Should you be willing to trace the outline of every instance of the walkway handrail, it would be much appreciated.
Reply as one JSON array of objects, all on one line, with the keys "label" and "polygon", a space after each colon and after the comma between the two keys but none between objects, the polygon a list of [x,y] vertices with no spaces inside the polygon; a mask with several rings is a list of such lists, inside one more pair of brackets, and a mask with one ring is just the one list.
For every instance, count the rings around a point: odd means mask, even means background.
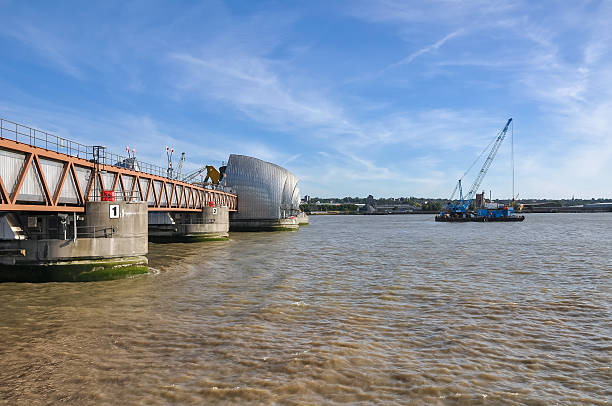
[{"label": "walkway handrail", "polygon": [[[92,161],[94,160],[94,146],[90,146],[51,134],[45,131],[26,126],[6,119],[0,118],[0,138],[10,139],[21,143],[72,156]],[[132,169],[149,174],[158,176],[168,178],[167,168],[137,160],[135,164],[136,168],[131,163],[130,158],[107,151],[103,148],[99,162],[101,165],[114,166]],[[129,167],[130,163],[133,167]]]}]

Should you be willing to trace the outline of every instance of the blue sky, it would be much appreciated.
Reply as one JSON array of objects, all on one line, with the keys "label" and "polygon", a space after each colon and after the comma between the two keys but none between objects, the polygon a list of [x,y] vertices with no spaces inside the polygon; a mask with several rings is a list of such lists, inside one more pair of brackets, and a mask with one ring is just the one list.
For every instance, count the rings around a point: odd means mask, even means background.
[{"label": "blue sky", "polygon": [[[409,196],[448,197],[456,181],[510,117],[514,118],[516,192],[525,198],[611,197],[612,149],[612,1],[525,1],[397,0],[331,1],[32,2],[0,0],[0,116],[88,144],[104,144],[119,154],[127,146],[135,148],[139,159],[165,165],[165,145],[187,153],[187,171],[209,163],[218,165],[232,153],[250,155],[285,166],[299,177],[302,194],[321,196]],[[481,188],[505,199],[511,195],[510,139],[506,140]]]}]

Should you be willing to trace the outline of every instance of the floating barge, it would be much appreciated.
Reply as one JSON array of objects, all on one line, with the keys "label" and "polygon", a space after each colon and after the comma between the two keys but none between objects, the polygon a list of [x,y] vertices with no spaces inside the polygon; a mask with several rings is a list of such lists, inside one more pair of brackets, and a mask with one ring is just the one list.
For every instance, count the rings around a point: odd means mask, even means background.
[{"label": "floating barge", "polygon": [[[491,202],[486,202],[484,195],[484,190],[481,195],[476,193],[505,137],[513,118],[509,118],[504,127],[497,135],[491,147],[487,146],[476,160],[468,169],[463,176],[465,176],[483,154],[489,149],[489,153],[485,161],[467,195],[464,198],[462,187],[462,179],[459,179],[446,207],[435,217],[435,221],[440,222],[520,222],[524,220],[524,216],[515,214],[513,204],[515,200],[514,191],[514,164],[512,164],[513,172],[513,187],[511,204],[502,204]],[[459,201],[455,202],[453,199],[457,190],[459,191]],[[471,209],[471,204],[475,205],[475,209]],[[474,197],[477,199],[473,202]]]},{"label": "floating barge", "polygon": [[455,213],[442,212],[434,218],[436,222],[520,222],[525,219],[525,215],[515,215],[513,207],[505,207],[502,209],[479,209],[475,212]]}]

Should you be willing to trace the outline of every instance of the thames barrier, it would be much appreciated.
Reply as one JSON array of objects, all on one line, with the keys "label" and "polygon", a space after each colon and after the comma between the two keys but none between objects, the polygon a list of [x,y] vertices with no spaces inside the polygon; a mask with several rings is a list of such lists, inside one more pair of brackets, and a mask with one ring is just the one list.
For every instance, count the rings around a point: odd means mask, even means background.
[{"label": "thames barrier", "polygon": [[170,160],[167,168],[139,161],[127,148],[127,156],[113,154],[103,146],[88,146],[30,127],[0,118],[0,262],[2,266],[0,281],[86,281],[112,279],[147,272],[148,241],[165,242],[214,241],[227,239],[230,231],[270,231],[299,229],[299,219],[305,224],[304,215],[299,216],[299,198],[298,179],[283,167],[254,158],[241,155],[230,155],[227,166],[217,169],[207,165],[207,177],[202,180],[197,177],[204,169],[181,177],[180,168],[175,171]]}]

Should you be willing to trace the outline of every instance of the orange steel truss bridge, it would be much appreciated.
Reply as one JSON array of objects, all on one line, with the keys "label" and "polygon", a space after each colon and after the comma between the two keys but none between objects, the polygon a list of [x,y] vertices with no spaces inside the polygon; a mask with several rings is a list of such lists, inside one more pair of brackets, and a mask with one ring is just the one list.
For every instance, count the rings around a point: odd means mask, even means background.
[{"label": "orange steel truss bridge", "polygon": [[60,213],[85,212],[85,202],[101,200],[103,191],[114,191],[115,200],[147,202],[149,211],[199,212],[207,205],[227,206],[230,211],[237,211],[237,195],[188,183],[167,176],[168,169],[140,162],[132,157],[125,157],[109,153],[102,147],[84,145],[35,129],[0,118],[0,211],[55,212]]}]

